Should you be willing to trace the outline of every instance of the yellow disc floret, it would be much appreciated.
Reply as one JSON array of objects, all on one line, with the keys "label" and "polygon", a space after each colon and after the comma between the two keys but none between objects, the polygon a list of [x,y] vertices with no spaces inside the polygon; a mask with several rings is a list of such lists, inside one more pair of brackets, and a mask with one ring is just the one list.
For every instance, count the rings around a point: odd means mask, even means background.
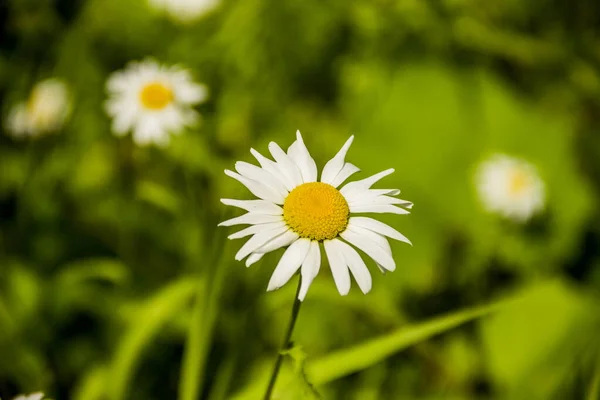
[{"label": "yellow disc floret", "polygon": [[521,194],[529,185],[531,179],[527,172],[519,168],[515,168],[511,173],[509,179],[509,184],[508,191],[511,196],[517,196]]},{"label": "yellow disc floret", "polygon": [[158,82],[152,82],[145,85],[140,92],[140,100],[143,106],[148,109],[155,110],[159,110],[164,108],[172,102],[174,97],[171,89],[167,86],[162,83]]},{"label": "yellow disc floret", "polygon": [[328,184],[320,182],[303,183],[292,190],[285,200],[283,207],[283,214],[286,224],[301,237],[319,241],[333,239],[346,229],[349,216],[349,206],[343,195],[335,188]]}]

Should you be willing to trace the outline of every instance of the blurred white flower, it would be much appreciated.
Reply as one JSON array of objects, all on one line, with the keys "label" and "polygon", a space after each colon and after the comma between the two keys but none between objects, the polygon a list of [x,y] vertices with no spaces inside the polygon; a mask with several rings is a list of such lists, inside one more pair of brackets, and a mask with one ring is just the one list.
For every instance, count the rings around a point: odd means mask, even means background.
[{"label": "blurred white flower", "polygon": [[481,164],[476,174],[476,183],[481,201],[486,209],[491,212],[500,214],[507,218],[521,222],[525,221],[544,208],[545,200],[545,192],[544,183],[540,178],[534,166],[529,163],[519,159],[500,154],[497,154]]},{"label": "blurred white flower", "polygon": [[178,133],[184,128],[195,124],[198,119],[198,115],[191,107],[205,100],[207,96],[207,90],[205,86],[194,83],[188,71],[175,66],[167,67],[148,59],[141,62],[132,62],[123,70],[113,73],[107,81],[106,87],[109,97],[106,103],[106,110],[113,119],[112,129],[117,136],[124,136],[128,131],[133,131],[133,140],[140,145],[145,145],[151,143],[162,145],[168,144],[171,133]]},{"label": "blurred white flower", "polygon": [[63,81],[56,78],[52,78],[38,82],[33,88],[27,101],[15,105],[11,110],[6,121],[6,130],[14,137],[36,137],[59,130],[63,125],[70,112],[70,98],[67,86]]},{"label": "blurred white flower", "polygon": [[225,170],[226,174],[246,186],[259,200],[244,200],[222,199],[222,203],[246,210],[247,214],[222,222],[219,226],[252,225],[228,237],[234,239],[251,236],[234,257],[237,261],[247,257],[246,267],[258,261],[267,253],[283,247],[287,248],[272,274],[267,290],[275,290],[287,283],[296,272],[300,271],[302,279],[298,299],[303,300],[309,287],[319,271],[321,263],[321,242],[325,250],[336,285],[340,294],[345,295],[349,292],[352,274],[362,292],[369,293],[372,283],[372,278],[361,256],[351,245],[361,250],[374,260],[381,270],[393,271],[396,267],[387,237],[409,243],[408,239],[393,228],[375,219],[351,214],[379,213],[408,214],[413,203],[393,197],[401,192],[396,189],[371,189],[372,185],[395,170],[389,169],[362,180],[351,182],[337,189],[350,176],[360,170],[344,160],[354,137],[349,138],[338,153],[325,166],[321,174],[321,182],[317,181],[317,167],[304,144],[301,134],[297,131],[297,139],[285,152],[273,141],[267,146],[275,161],[266,158],[252,148],[251,152],[261,167],[244,162],[235,163],[236,172]]},{"label": "blurred white flower", "polygon": [[149,0],[151,6],[158,10],[166,13],[171,17],[179,22],[186,23],[190,22],[211,11],[219,4],[220,0]]},{"label": "blurred white flower", "polygon": [[13,400],[42,400],[44,397],[44,393],[40,392],[36,392],[28,395],[20,395],[14,398]]}]

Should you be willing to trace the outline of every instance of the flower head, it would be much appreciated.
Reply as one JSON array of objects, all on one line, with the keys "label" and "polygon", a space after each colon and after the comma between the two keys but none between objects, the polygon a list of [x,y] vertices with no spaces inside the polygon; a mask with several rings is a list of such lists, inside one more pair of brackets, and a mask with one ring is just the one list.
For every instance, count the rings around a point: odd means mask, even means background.
[{"label": "flower head", "polygon": [[481,164],[478,169],[476,176],[476,180],[479,196],[485,208],[490,212],[500,214],[507,218],[517,221],[525,221],[544,208],[545,196],[544,183],[540,178],[534,166],[522,160],[504,155],[498,154]]},{"label": "flower head", "polygon": [[191,107],[205,100],[207,96],[207,91],[205,87],[194,83],[188,71],[175,67],[168,67],[162,66],[151,60],[146,60],[142,62],[132,62],[124,70],[116,72],[109,78],[106,85],[109,96],[106,106],[107,113],[113,118],[113,132],[120,136],[133,130],[133,140],[140,145],[145,145],[151,143],[162,145],[168,144],[171,133],[177,133],[184,128],[192,125],[197,122],[198,115]]},{"label": "flower head", "polygon": [[36,392],[28,395],[20,395],[14,398],[13,400],[42,400],[44,397],[44,393],[40,392]]},{"label": "flower head", "polygon": [[396,189],[371,189],[372,185],[395,170],[389,169],[362,180],[349,183],[338,189],[351,175],[359,171],[357,167],[345,161],[345,157],[354,137],[349,138],[338,153],[326,164],[321,174],[321,180],[317,181],[317,166],[304,144],[301,134],[297,131],[297,139],[285,153],[276,143],[272,142],[268,146],[274,161],[251,149],[260,166],[238,161],[235,165],[236,172],[225,170],[226,174],[241,183],[260,199],[252,200],[221,199],[224,204],[241,208],[249,212],[241,216],[222,222],[219,226],[246,225],[250,226],[228,237],[234,239],[251,236],[236,254],[236,260],[247,258],[245,265],[249,266],[262,258],[267,253],[283,247],[287,248],[272,274],[267,290],[275,290],[286,284],[299,269],[302,279],[298,299],[303,300],[311,283],[318,273],[321,265],[321,243],[324,247],[339,294],[345,295],[349,292],[351,272],[363,294],[371,290],[371,276],[361,256],[351,245],[361,250],[374,260],[382,271],[396,269],[387,237],[409,243],[406,237],[391,227],[375,219],[353,215],[365,213],[383,213],[408,214],[413,203],[393,197],[401,192]]},{"label": "flower head", "polygon": [[8,116],[6,124],[7,131],[14,137],[35,137],[54,132],[60,129],[63,125],[70,112],[70,98],[67,86],[63,81],[56,78],[52,78],[38,82],[32,89],[27,101],[18,104],[13,107]]},{"label": "flower head", "polygon": [[219,4],[219,0],[149,0],[151,6],[158,10],[166,12],[169,16],[178,21],[184,23],[190,22],[211,11]]}]

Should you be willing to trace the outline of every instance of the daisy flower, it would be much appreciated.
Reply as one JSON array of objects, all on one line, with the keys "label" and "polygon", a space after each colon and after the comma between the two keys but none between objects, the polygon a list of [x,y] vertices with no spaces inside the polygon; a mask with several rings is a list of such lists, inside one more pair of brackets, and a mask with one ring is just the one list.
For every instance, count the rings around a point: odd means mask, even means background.
[{"label": "daisy flower", "polygon": [[525,221],[544,208],[545,198],[544,183],[540,178],[535,167],[528,162],[501,154],[497,154],[481,164],[476,172],[476,181],[478,193],[483,206],[490,212],[500,214],[519,223]]},{"label": "daisy flower", "polygon": [[236,172],[225,170],[226,174],[241,183],[260,199],[252,200],[221,199],[224,204],[241,208],[249,212],[241,216],[222,222],[219,226],[251,225],[228,237],[234,239],[251,236],[235,255],[237,261],[247,257],[246,266],[253,264],[262,258],[266,253],[288,246],[276,267],[268,284],[268,291],[280,288],[299,270],[302,278],[298,299],[303,300],[321,265],[321,243],[329,262],[335,283],[340,294],[345,295],[350,291],[350,272],[364,294],[370,291],[372,283],[371,276],[361,256],[352,246],[356,247],[373,259],[382,271],[393,271],[396,267],[387,237],[409,243],[406,237],[391,227],[375,219],[353,214],[374,213],[408,214],[413,203],[393,197],[401,192],[396,189],[371,189],[372,185],[395,170],[389,169],[362,180],[349,183],[338,189],[351,175],[359,171],[358,167],[344,161],[353,139],[352,135],[341,149],[324,167],[319,181],[317,181],[317,166],[308,151],[298,130],[296,140],[285,153],[274,141],[268,147],[274,161],[251,149],[260,166],[238,161],[235,165]]},{"label": "daisy flower", "polygon": [[70,112],[70,98],[67,86],[63,81],[56,78],[52,78],[38,82],[33,88],[27,101],[18,104],[12,108],[6,121],[6,127],[8,132],[14,137],[36,137],[59,130],[63,125]]},{"label": "daisy flower", "polygon": [[13,400],[42,400],[44,397],[44,393],[40,392],[36,392],[28,395],[20,395],[14,398]]},{"label": "daisy flower", "polygon": [[159,11],[163,11],[176,20],[183,23],[188,23],[211,11],[219,4],[219,0],[149,0],[151,6]]},{"label": "daisy flower", "polygon": [[133,140],[140,145],[145,145],[151,143],[162,145],[168,144],[171,133],[179,133],[183,128],[191,126],[197,122],[199,116],[191,107],[205,100],[208,94],[205,86],[194,83],[188,71],[177,67],[168,67],[160,65],[154,61],[148,59],[141,62],[131,62],[124,70],[113,73],[107,81],[106,87],[109,95],[106,105],[107,112],[113,119],[112,129],[117,136],[124,136],[128,131],[133,131]]}]

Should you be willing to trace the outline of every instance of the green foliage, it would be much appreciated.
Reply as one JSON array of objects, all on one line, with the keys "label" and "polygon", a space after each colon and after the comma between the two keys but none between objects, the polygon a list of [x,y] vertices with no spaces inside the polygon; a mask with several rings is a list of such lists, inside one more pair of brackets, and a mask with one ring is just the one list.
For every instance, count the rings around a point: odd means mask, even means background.
[{"label": "green foliage", "polygon": [[[0,51],[1,130],[0,135],[0,397],[42,390],[56,400],[257,399],[263,396],[294,297],[293,284],[265,294],[268,280],[282,252],[270,254],[249,269],[233,259],[241,244],[224,239],[233,231],[216,225],[231,216],[218,199],[251,197],[222,172],[239,160],[254,162],[249,148],[265,153],[270,140],[288,148],[298,128],[320,168],[352,133],[356,136],[347,160],[361,168],[357,180],[392,166],[397,171],[377,185],[402,189],[401,197],[416,203],[410,216],[381,215],[381,219],[409,237],[415,246],[391,243],[398,270],[384,275],[372,264],[373,289],[366,297],[355,287],[344,298],[338,294],[325,261],[302,306],[293,338],[296,347],[286,351],[274,398],[287,399],[532,399],[597,398],[600,391],[600,313],[600,234],[597,209],[600,184],[600,42],[598,2],[445,0],[423,1],[223,0],[216,9],[185,25],[152,8],[148,0],[10,0],[3,6]],[[194,109],[202,116],[199,125],[177,134],[166,148],[137,146],[129,136],[115,137],[105,110],[107,76],[129,63],[147,57],[188,68],[195,81],[207,85],[209,100]],[[528,160],[537,168],[546,188],[545,211],[523,225],[486,212],[478,198],[473,176],[479,163],[498,152]],[[14,105],[26,100],[35,82],[54,76],[66,81],[73,99],[71,114],[61,131],[35,139],[10,137],[7,120]]]}]

